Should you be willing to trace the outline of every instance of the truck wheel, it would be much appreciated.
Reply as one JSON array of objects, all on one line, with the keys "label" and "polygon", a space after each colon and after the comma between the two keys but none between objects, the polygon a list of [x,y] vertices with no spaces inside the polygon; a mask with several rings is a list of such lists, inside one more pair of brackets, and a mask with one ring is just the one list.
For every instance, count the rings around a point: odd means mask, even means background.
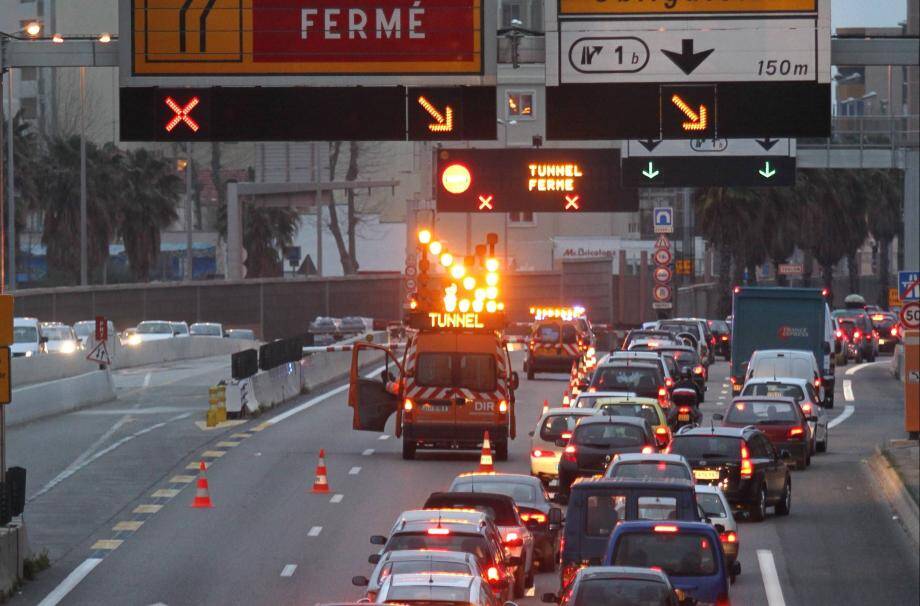
[{"label": "truck wheel", "polygon": [[495,445],[494,454],[497,461],[508,461],[508,444],[507,439],[503,441],[496,441]]},{"label": "truck wheel", "polygon": [[405,460],[414,460],[416,453],[416,444],[413,440],[404,439],[402,446],[402,458]]}]

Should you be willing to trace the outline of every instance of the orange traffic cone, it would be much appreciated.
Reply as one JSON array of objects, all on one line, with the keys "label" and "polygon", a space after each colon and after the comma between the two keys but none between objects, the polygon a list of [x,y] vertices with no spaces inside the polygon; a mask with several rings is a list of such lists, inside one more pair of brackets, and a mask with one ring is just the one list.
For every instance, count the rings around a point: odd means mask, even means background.
[{"label": "orange traffic cone", "polygon": [[494,472],[493,459],[489,435],[489,431],[485,430],[479,468],[477,472],[484,473],[489,473]]},{"label": "orange traffic cone", "polygon": [[313,493],[329,493],[329,487],[328,483],[324,449],[321,449],[319,455],[319,460],[316,469],[314,483],[312,489]]},{"label": "orange traffic cone", "polygon": [[199,463],[199,476],[197,480],[196,493],[195,497],[191,506],[193,508],[212,508],[213,506],[209,494],[208,481],[205,474],[206,466],[203,460]]},{"label": "orange traffic cone", "polygon": [[570,404],[570,400],[569,393],[570,392],[566,391],[563,396],[562,403],[562,408],[568,408]]},{"label": "orange traffic cone", "polygon": [[549,409],[548,400],[546,399],[544,399],[542,414],[546,414],[547,413]]}]

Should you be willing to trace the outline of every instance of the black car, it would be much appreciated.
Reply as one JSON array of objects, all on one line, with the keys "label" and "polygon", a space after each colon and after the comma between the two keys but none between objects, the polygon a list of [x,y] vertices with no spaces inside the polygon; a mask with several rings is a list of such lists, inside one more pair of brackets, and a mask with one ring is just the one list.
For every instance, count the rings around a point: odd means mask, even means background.
[{"label": "black car", "polygon": [[585,417],[576,425],[572,438],[565,444],[559,444],[565,446],[559,465],[559,491],[562,496],[568,496],[572,484],[577,477],[591,476],[604,473],[609,463],[617,453],[658,452],[657,443],[652,429],[647,420],[643,418],[619,416],[601,414],[595,417]]},{"label": "black car", "polygon": [[698,393],[698,398],[700,402],[704,401],[707,388],[708,370],[703,364],[696,350],[688,346],[666,346],[658,349],[659,353],[663,356],[671,357],[679,370],[678,378],[686,378],[689,371],[689,377]]},{"label": "black car", "polygon": [[899,319],[897,314],[889,312],[880,311],[870,313],[870,318],[875,328],[879,335],[879,351],[885,351],[890,352],[894,350],[896,345],[901,342],[898,324]]},{"label": "black car", "polygon": [[731,330],[727,322],[720,320],[708,320],[707,323],[715,339],[715,354],[724,357],[725,360],[730,360],[731,354]]},{"label": "black car", "polygon": [[782,516],[788,515],[791,507],[791,476],[786,462],[792,458],[788,451],[777,451],[763,432],[751,426],[741,428],[721,427],[708,427],[685,428],[675,435],[669,448],[670,453],[683,455],[691,465],[697,482],[719,486],[734,509],[747,511],[753,520],[759,521],[765,518],[767,506],[774,505],[776,514]]},{"label": "black car", "polygon": [[682,594],[674,590],[666,574],[660,570],[634,567],[618,566],[614,567],[591,567],[579,570],[572,583],[571,590],[565,591],[563,595],[547,592],[540,597],[544,603],[557,603],[561,606],[588,604],[654,604],[658,606],[677,606],[680,602],[679,598]]},{"label": "black car", "polygon": [[593,374],[588,391],[628,392],[633,393],[638,397],[657,398],[664,398],[667,394],[667,387],[661,364],[657,363],[640,361],[616,361],[600,364]]},{"label": "black car", "polygon": [[635,329],[628,332],[625,337],[620,349],[624,351],[629,350],[631,344],[638,339],[648,340],[649,339],[657,339],[666,342],[672,342],[675,338],[675,332],[664,330],[642,329]]}]

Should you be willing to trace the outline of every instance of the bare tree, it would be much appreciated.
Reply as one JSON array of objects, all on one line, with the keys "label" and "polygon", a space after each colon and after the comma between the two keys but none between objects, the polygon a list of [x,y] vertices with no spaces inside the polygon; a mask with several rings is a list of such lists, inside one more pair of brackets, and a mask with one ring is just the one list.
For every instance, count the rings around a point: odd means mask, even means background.
[{"label": "bare tree", "polygon": [[[48,133],[65,139],[81,133],[81,126],[80,68],[67,69],[57,68],[56,73],[56,107],[51,110],[57,112],[54,122],[55,132]],[[85,133],[93,133],[100,124],[100,118],[98,111],[101,101],[98,90],[87,82],[85,89]]]}]

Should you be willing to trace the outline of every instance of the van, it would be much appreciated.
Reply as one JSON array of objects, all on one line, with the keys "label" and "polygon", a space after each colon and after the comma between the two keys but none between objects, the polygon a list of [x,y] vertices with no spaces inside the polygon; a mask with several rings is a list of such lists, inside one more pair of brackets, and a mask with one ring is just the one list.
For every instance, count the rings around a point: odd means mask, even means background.
[{"label": "van", "polygon": [[561,556],[561,587],[567,587],[581,566],[598,566],[604,557],[610,535],[620,522],[627,520],[648,520],[669,522],[675,520],[702,521],[693,482],[679,479],[658,479],[654,480],[593,477],[576,481],[572,486],[568,504],[564,532],[564,544]]},{"label": "van", "polygon": [[10,348],[13,357],[29,357],[42,353],[46,353],[46,348],[47,338],[44,337],[40,323],[36,318],[26,317],[16,317],[13,323],[13,333],[14,341]]},{"label": "van", "polygon": [[583,354],[582,345],[583,341],[579,332],[578,326],[574,320],[569,321],[556,318],[535,322],[532,327],[525,356],[524,367],[529,380],[533,380],[536,373],[553,372],[568,372]]}]

